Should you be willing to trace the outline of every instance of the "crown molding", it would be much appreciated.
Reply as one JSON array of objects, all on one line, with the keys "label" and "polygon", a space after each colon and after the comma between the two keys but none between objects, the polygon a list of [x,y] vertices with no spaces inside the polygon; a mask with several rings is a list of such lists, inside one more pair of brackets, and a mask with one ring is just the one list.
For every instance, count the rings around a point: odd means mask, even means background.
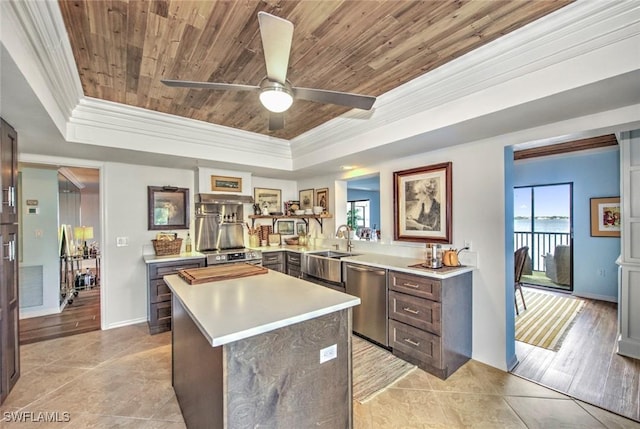
[{"label": "crown molding", "polygon": [[[640,2],[600,2],[578,1],[502,37],[380,96],[367,120],[347,114],[319,126],[291,140],[293,158],[297,159],[326,148],[327,144],[350,139],[384,127],[389,124],[461,99],[523,76],[540,71],[555,64],[571,60],[599,49],[625,40],[640,34]],[[582,84],[576,75],[575,87]]]},{"label": "crown molding", "polygon": [[2,29],[1,38],[3,43],[61,132],[65,129],[65,124],[71,113],[82,97],[83,93],[75,62],[60,10],[56,1],[0,1]]},{"label": "crown molding", "polygon": [[262,167],[290,170],[292,166],[291,154],[289,141],[177,116],[84,96],[74,110],[67,125],[66,139],[72,142],[90,144],[116,148],[191,157],[222,162],[237,163],[240,158],[247,164]]}]

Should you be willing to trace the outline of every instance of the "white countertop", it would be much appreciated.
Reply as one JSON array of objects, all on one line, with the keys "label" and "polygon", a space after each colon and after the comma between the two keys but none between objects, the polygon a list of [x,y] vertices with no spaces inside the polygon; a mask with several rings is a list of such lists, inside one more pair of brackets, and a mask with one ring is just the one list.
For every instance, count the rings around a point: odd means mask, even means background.
[{"label": "white countertop", "polygon": [[277,272],[271,270],[266,274],[194,285],[189,285],[177,275],[163,277],[174,294],[181,302],[207,340],[215,347],[311,319],[360,304],[359,298]]},{"label": "white countertop", "polygon": [[143,256],[145,263],[150,264],[150,263],[169,262],[179,261],[184,260],[205,258],[207,256],[198,252],[194,252],[184,253],[173,255],[162,256],[158,256],[154,254],[145,255]]},{"label": "white countertop", "polygon": [[[368,253],[356,256],[352,256],[341,258],[342,262],[349,262],[402,272],[442,279],[453,277],[468,272],[473,271],[473,267],[459,266],[461,267],[444,267],[440,269],[412,268],[409,266],[426,262],[422,259],[418,259],[379,254]],[[357,255],[357,251],[354,253]]]}]

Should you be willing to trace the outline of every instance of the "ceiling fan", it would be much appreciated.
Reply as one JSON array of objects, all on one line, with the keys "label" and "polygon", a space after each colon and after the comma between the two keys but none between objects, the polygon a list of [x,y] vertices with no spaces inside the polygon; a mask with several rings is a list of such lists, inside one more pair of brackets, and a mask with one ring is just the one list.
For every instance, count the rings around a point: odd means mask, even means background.
[{"label": "ceiling fan", "polygon": [[305,88],[292,86],[286,78],[293,34],[293,24],[288,20],[260,11],[258,15],[259,25],[265,59],[267,74],[259,85],[251,85],[175,80],[162,79],[161,83],[173,87],[198,88],[218,90],[249,91],[259,92],[259,98],[264,107],[270,111],[269,130],[278,130],[284,127],[284,112],[291,106],[294,98],[323,103],[339,105],[367,110],[371,109],[376,99],[375,97],[328,90]]}]

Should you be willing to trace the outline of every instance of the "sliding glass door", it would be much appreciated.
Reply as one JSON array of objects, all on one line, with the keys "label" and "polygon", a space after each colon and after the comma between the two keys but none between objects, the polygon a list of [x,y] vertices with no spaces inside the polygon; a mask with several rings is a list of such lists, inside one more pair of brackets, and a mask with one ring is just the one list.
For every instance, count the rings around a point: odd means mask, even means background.
[{"label": "sliding glass door", "polygon": [[572,183],[567,183],[518,187],[514,189],[514,241],[515,249],[525,246],[529,247],[529,255],[522,278],[522,283],[543,287],[573,291],[572,274]]}]

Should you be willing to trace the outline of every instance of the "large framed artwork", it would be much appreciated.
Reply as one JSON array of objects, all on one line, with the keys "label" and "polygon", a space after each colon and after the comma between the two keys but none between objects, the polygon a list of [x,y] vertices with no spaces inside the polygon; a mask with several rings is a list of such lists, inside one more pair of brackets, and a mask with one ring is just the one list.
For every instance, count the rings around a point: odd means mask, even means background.
[{"label": "large framed artwork", "polygon": [[189,229],[189,189],[166,186],[162,187],[152,186],[148,186],[148,230]]},{"label": "large framed artwork", "polygon": [[621,216],[620,197],[607,197],[605,198],[590,198],[590,205],[591,229],[591,236],[596,237],[620,237]]},{"label": "large framed artwork", "polygon": [[281,196],[282,192],[281,189],[260,188],[256,187],[254,189],[254,202],[262,209],[266,203],[269,213],[274,213],[282,211],[282,200]]},{"label": "large framed artwork", "polygon": [[236,192],[242,192],[242,178],[237,177],[217,176],[211,175],[211,191]]},{"label": "large framed artwork", "polygon": [[445,243],[451,243],[452,233],[452,162],[438,164],[394,172],[394,239],[400,241]]}]

